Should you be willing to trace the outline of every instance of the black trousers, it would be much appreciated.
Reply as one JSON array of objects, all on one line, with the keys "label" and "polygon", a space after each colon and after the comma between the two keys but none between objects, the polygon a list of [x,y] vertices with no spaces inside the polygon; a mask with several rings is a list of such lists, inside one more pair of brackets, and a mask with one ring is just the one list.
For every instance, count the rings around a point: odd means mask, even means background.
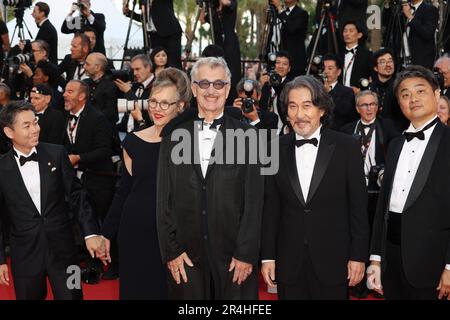
[{"label": "black trousers", "polygon": [[[282,300],[348,300],[348,288],[346,280],[341,285],[331,286],[324,284],[321,281],[317,276],[315,272],[309,252],[309,248],[305,245],[304,253],[301,265],[301,269],[299,273],[299,277],[296,283],[292,284],[283,284],[279,282],[277,286],[279,299]],[[330,267],[334,267],[331,264]]]},{"label": "black trousers", "polygon": [[402,214],[389,212],[389,215],[385,259],[384,263],[386,268],[382,275],[382,283],[384,290],[384,295],[387,300],[436,300],[438,297],[438,292],[435,287],[427,288],[416,288],[411,285],[407,279],[405,273],[402,259],[401,240],[401,222]]},{"label": "black trousers", "polygon": [[[55,300],[83,300],[83,294],[81,289],[69,289],[67,282],[68,278],[73,275],[67,273],[68,264],[60,262],[49,250],[46,255],[44,271],[34,276],[26,277],[14,276],[14,285],[17,300],[45,300],[47,293],[47,276],[48,278],[52,289],[53,295]],[[78,266],[74,259],[74,265]],[[72,280],[68,282],[72,285]],[[80,287],[81,285],[81,278],[80,280]]]},{"label": "black trousers", "polygon": [[155,48],[159,46],[163,47],[167,50],[168,56],[168,62],[169,66],[177,68],[181,70],[182,69],[181,58],[181,33],[175,34],[167,37],[163,37],[159,36],[156,32],[150,32],[149,35],[151,48]]}]

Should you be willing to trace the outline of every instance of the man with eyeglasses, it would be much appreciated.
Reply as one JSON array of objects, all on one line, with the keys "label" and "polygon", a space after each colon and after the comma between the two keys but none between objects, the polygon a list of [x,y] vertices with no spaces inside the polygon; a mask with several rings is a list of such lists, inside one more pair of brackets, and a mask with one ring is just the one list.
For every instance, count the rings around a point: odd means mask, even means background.
[{"label": "man with eyeglasses", "polygon": [[[256,135],[256,129],[224,113],[224,106],[231,87],[231,73],[223,58],[209,57],[200,59],[194,64],[191,74],[192,82],[191,87],[198,104],[198,112],[186,121],[182,122],[172,134],[163,138],[160,148],[157,191],[157,226],[162,258],[169,268],[168,281],[170,299],[202,300],[207,299],[258,299],[258,264],[261,220],[264,183],[259,164],[251,164],[249,160],[250,152],[249,138],[237,148],[230,148],[231,139],[237,144],[234,137],[230,137],[229,133]],[[182,151],[184,161],[179,162],[179,136],[181,132],[189,133],[187,142],[184,134],[181,142],[188,147]]]},{"label": "man with eyeglasses", "polygon": [[443,90],[441,91],[441,95],[444,95],[450,98],[450,56],[447,54],[445,54],[438,59],[437,59],[434,65],[434,69],[438,71],[442,75],[443,81]]},{"label": "man with eyeglasses", "polygon": [[399,106],[393,91],[394,76],[396,71],[394,56],[391,50],[385,48],[377,51],[373,54],[373,68],[376,74],[372,82],[369,87],[371,91],[377,93],[378,97],[380,114],[384,118],[392,119],[399,131],[403,131],[408,126],[408,121],[404,116]]}]

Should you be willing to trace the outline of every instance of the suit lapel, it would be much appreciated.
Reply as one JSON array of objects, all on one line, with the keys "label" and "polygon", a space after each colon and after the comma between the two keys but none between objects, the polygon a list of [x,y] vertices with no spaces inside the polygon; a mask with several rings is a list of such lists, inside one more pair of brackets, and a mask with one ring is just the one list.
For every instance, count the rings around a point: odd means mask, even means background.
[{"label": "suit lapel", "polygon": [[[226,146],[226,127],[228,123],[225,113],[223,116],[224,118],[223,124],[220,127],[217,133],[217,135],[222,135],[222,147],[221,147],[217,145],[219,140],[216,138],[213,145],[212,152],[206,173],[205,178],[206,179],[217,163],[219,160],[219,163],[225,163],[225,159],[223,159],[224,150]],[[213,160],[214,158],[214,162],[212,162]]]},{"label": "suit lapel", "polygon": [[333,154],[335,148],[335,144],[330,141],[329,136],[329,132],[326,128],[321,135],[320,142],[318,146],[318,151],[317,158],[315,163],[309,191],[308,196],[306,203],[309,203],[317,190],[320,183],[325,173]]},{"label": "suit lapel", "polygon": [[204,179],[201,168],[200,162],[199,145],[198,141],[199,137],[198,133],[200,129],[200,128],[196,127],[194,127],[198,125],[195,120],[194,122],[189,122],[188,127],[188,131],[190,132],[190,136],[195,138],[194,139],[190,139],[191,143],[191,163],[194,168],[194,170],[201,181],[205,180]]},{"label": "suit lapel", "polygon": [[43,148],[41,148],[38,144],[37,149],[37,150],[39,157],[39,162],[40,183],[41,209],[41,215],[44,215],[45,211],[49,188],[49,159],[48,155]]},{"label": "suit lapel", "polygon": [[77,122],[76,128],[75,143],[73,144],[76,144],[79,140],[80,135],[82,131],[82,128],[84,124],[83,118],[85,117],[89,110],[88,109],[88,105],[85,105],[85,108],[81,113]]},{"label": "suit lapel", "polygon": [[404,212],[412,206],[412,205],[417,199],[421,193],[427,180],[437,152],[444,130],[443,125],[439,122],[436,126],[433,132],[427,145],[415,176],[403,210]]},{"label": "suit lapel", "polygon": [[291,136],[288,143],[284,147],[285,158],[287,163],[287,174],[292,187],[297,197],[303,206],[306,207],[304,196],[302,192],[299,180],[295,154],[295,147],[294,142],[295,138],[295,134],[291,132]]}]

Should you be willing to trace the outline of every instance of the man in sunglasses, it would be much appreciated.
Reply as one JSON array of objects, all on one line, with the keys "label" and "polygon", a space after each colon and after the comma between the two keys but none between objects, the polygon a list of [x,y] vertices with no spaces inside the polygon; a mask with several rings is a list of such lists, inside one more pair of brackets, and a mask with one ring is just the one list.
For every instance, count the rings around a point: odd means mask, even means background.
[{"label": "man in sunglasses", "polygon": [[[173,134],[162,139],[158,171],[157,200],[157,226],[162,257],[169,269],[169,299],[258,299],[258,287],[257,260],[259,256],[259,244],[262,212],[263,178],[260,174],[260,166],[249,162],[250,143],[248,138],[239,146],[239,132],[256,136],[256,129],[224,113],[225,102],[229,93],[231,74],[223,58],[210,57],[199,59],[194,65],[191,73],[193,94],[198,103],[198,115],[180,124]],[[178,158],[179,149],[183,144],[188,146],[182,152],[184,161]],[[179,143],[179,133],[186,134]],[[233,139],[235,147],[229,148]],[[246,155],[245,159],[240,159],[240,155]]]}]

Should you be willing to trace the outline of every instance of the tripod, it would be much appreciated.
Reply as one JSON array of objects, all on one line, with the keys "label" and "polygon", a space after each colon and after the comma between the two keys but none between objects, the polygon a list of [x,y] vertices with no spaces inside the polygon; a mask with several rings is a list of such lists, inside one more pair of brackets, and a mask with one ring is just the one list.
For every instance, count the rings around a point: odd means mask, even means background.
[{"label": "tripod", "polygon": [[[262,33],[261,46],[260,44],[259,57],[260,61],[267,61],[267,57],[270,52],[279,52],[280,36],[280,31],[275,29],[282,23],[277,23],[277,19],[276,10],[274,6],[269,1],[269,5],[267,9],[267,13],[264,28]],[[272,30],[272,36],[275,32],[275,37],[277,37],[276,42],[269,40]]]},{"label": "tripod", "polygon": [[[396,65],[402,65],[403,68],[411,64],[411,58],[408,40],[406,34],[406,19],[403,15],[402,8],[401,10],[402,4],[395,4],[392,8],[391,14],[387,26],[383,43],[383,47],[388,48],[393,52]],[[399,49],[397,43],[401,44]]]},{"label": "tripod", "polygon": [[[324,28],[327,28],[327,47],[329,48],[331,44],[333,50],[334,51],[326,50],[326,52],[331,52],[337,55],[338,51],[338,47],[336,35],[336,31],[334,21],[335,20],[330,10],[331,2],[325,1],[322,8],[321,17],[318,28],[316,30],[312,41],[313,45],[310,56],[308,62],[308,66],[306,74],[309,75],[310,73],[314,58],[316,54],[318,44]],[[331,43],[330,42],[330,33],[331,35]]]},{"label": "tripod", "polygon": [[24,26],[27,31],[30,38],[30,39],[34,39],[29,29],[24,20],[24,14],[25,8],[23,7],[19,7],[21,8],[15,8],[14,11],[16,20],[16,24],[11,38],[10,43],[13,43],[13,40],[17,30],[17,34],[20,41],[24,40],[25,38]]},{"label": "tripod", "polygon": [[187,42],[185,48],[185,58],[184,62],[183,69],[186,70],[187,63],[190,57],[192,49],[192,44],[194,40],[195,36],[195,32],[199,21],[201,12],[203,9],[203,1],[199,0],[197,0],[196,15],[196,16],[192,31],[192,36],[188,37],[186,32],[187,40]]},{"label": "tripod", "polygon": [[[132,9],[128,26],[128,28],[125,43],[123,49],[123,55],[120,69],[123,69],[124,61],[126,53],[128,50],[128,45],[131,29],[132,24],[134,17],[134,12],[136,5],[137,0],[134,0],[133,3]],[[128,7],[128,3],[127,1],[126,7]]]}]

